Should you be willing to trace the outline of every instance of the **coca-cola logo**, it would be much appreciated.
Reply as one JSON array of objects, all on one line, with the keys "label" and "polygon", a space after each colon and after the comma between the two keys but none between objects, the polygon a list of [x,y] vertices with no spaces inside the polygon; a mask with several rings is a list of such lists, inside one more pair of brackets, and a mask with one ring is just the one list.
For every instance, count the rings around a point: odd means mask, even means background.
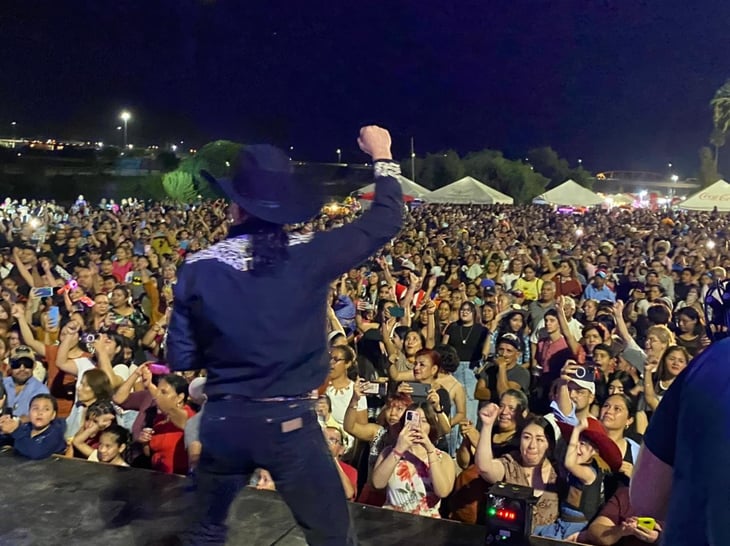
[{"label": "coca-cola logo", "polygon": [[730,193],[724,194],[713,194],[701,193],[697,196],[699,200],[708,201],[720,201],[722,202],[726,201],[730,201]]}]

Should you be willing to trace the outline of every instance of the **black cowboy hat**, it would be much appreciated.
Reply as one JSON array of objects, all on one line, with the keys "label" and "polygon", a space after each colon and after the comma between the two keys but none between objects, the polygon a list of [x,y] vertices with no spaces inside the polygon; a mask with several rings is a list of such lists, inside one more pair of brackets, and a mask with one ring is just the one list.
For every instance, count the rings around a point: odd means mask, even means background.
[{"label": "black cowboy hat", "polygon": [[293,224],[306,221],[317,215],[324,201],[319,188],[306,179],[304,173],[295,172],[290,158],[281,150],[273,146],[264,144],[245,146],[232,164],[230,178],[215,178],[209,171],[201,170],[200,174],[215,188],[220,189],[229,199],[238,204],[249,214],[268,222],[276,224]]}]

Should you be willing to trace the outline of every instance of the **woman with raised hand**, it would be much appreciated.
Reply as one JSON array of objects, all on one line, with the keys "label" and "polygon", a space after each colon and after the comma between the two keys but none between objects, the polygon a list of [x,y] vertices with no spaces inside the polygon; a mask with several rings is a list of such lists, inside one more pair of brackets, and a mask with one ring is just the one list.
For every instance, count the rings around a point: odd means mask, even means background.
[{"label": "woman with raised hand", "polygon": [[532,488],[538,500],[533,511],[532,527],[553,523],[557,519],[559,506],[557,474],[551,460],[555,443],[554,429],[548,421],[541,417],[533,417],[527,419],[520,433],[520,443],[517,451],[499,458],[494,458],[492,444],[492,431],[500,413],[500,407],[493,403],[485,406],[479,411],[482,427],[475,458],[476,465],[482,478],[492,484],[502,481],[508,483]]},{"label": "woman with raised hand", "polygon": [[383,508],[419,515],[438,518],[441,500],[449,495],[453,488],[455,477],[455,464],[448,454],[437,449],[434,444],[439,437],[437,416],[429,402],[410,405],[399,424],[399,433],[394,447],[385,449],[379,456],[372,473],[372,485],[378,489],[386,489],[386,501]]}]

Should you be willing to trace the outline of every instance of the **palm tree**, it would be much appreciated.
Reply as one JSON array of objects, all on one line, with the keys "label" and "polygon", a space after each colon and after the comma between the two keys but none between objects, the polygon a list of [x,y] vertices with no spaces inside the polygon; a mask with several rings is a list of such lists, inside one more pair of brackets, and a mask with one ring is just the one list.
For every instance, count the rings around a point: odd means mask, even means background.
[{"label": "palm tree", "polygon": [[717,169],[719,148],[725,145],[725,138],[730,128],[730,78],[716,92],[710,103],[713,111],[713,120],[714,130],[710,139],[715,149],[715,164]]},{"label": "palm tree", "polygon": [[718,162],[719,148],[725,145],[726,139],[726,134],[719,130],[720,129],[714,128],[710,136],[710,142],[714,147],[714,166],[716,171],[718,168]]}]

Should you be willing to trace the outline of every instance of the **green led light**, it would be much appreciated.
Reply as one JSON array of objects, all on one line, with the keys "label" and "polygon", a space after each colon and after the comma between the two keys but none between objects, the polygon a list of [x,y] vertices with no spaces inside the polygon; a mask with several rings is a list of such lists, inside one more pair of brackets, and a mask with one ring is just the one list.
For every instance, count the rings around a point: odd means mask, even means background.
[{"label": "green led light", "polygon": [[495,516],[497,512],[497,509],[494,507],[490,507],[488,510],[488,515],[491,517]]}]

